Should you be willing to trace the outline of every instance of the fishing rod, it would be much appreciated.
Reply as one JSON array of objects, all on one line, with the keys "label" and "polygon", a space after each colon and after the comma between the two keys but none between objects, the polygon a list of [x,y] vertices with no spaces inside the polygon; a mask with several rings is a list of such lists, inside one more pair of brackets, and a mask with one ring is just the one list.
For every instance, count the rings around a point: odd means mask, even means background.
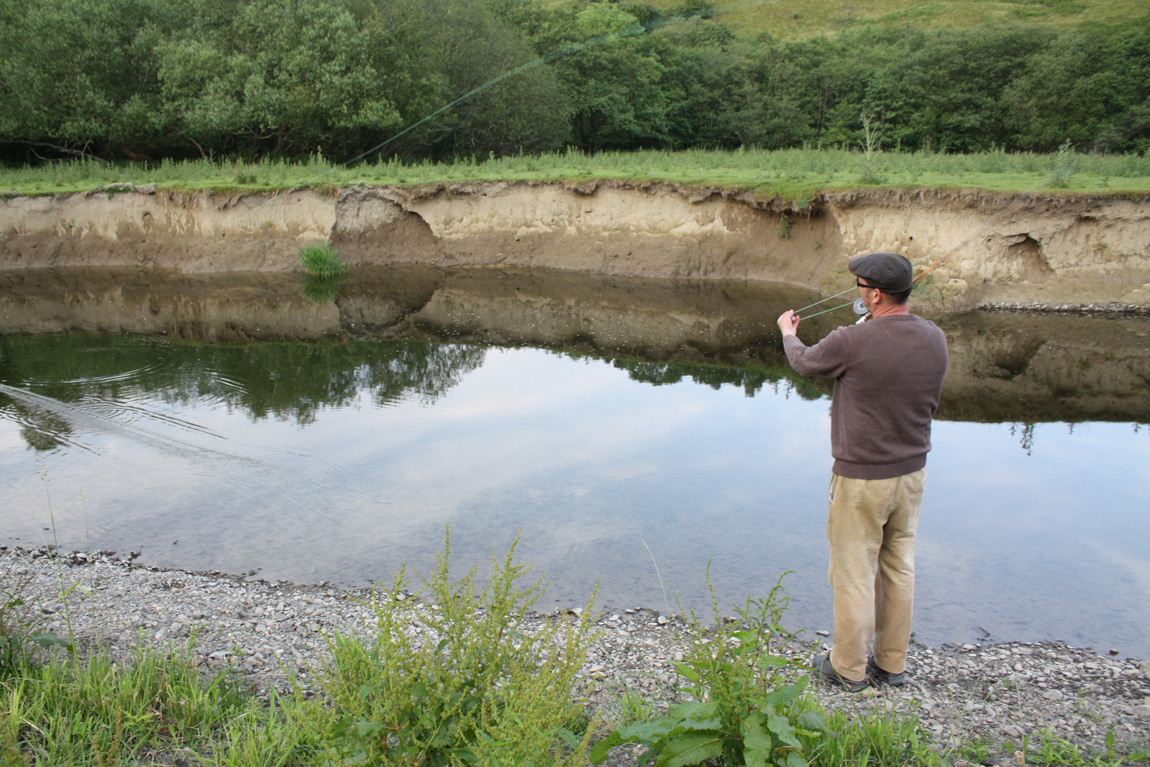
[{"label": "fishing rod", "polygon": [[[964,239],[939,255],[929,254],[912,262],[912,267],[934,258],[932,263],[911,280],[913,285],[939,267],[948,259],[958,252],[996,221],[1014,212],[1031,198],[1027,195],[1019,195],[990,217]],[[865,322],[870,316],[861,297],[803,317],[802,312],[851,292],[857,288],[851,287],[794,311],[795,316],[801,319],[809,319],[850,306],[856,314],[861,316],[855,324]]]}]

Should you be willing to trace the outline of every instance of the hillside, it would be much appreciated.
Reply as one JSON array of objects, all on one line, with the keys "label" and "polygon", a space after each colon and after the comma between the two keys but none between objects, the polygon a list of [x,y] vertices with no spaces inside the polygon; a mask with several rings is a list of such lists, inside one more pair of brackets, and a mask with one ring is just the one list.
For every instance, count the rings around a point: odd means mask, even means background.
[{"label": "hillside", "polygon": [[[948,27],[965,28],[1004,23],[1040,23],[1062,28],[1086,22],[1120,22],[1145,16],[1148,6],[1141,0],[805,0],[790,3],[778,0],[715,3],[716,19],[727,25],[739,37],[753,37],[765,33],[782,40],[800,40],[868,26],[891,28],[913,27],[929,31]],[[684,6],[683,0],[647,0],[641,4],[656,8],[662,15],[680,12]]]}]

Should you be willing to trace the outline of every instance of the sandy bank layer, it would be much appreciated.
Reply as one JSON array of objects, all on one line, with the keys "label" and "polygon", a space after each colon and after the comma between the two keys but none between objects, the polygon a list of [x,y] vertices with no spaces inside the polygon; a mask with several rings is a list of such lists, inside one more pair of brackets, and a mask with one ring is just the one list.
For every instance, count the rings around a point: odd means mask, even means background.
[{"label": "sandy bank layer", "polygon": [[1150,198],[1033,197],[925,190],[821,195],[802,210],[747,194],[655,183],[594,182],[578,185],[555,183],[486,183],[419,187],[355,187],[329,197],[309,190],[272,195],[185,195],[147,187],[55,197],[9,197],[0,204],[0,268],[64,266],[145,266],[189,272],[298,269],[299,248],[309,243],[331,242],[345,260],[355,264],[419,263],[447,266],[491,265],[544,267],[602,274],[663,278],[768,280],[831,293],[849,286],[844,259],[860,252],[895,249],[926,267],[935,266],[917,300],[942,309],[964,309],[987,303],[1024,302],[1150,306]]}]

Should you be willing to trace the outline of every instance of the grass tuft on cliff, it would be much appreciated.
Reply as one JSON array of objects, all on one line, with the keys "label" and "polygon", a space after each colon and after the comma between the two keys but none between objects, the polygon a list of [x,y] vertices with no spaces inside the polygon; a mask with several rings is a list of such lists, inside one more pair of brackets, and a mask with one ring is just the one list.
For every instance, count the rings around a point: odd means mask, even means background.
[{"label": "grass tuft on cliff", "polygon": [[340,276],[348,272],[348,267],[339,257],[335,250],[327,242],[303,247],[300,252],[300,262],[310,277],[331,278]]}]

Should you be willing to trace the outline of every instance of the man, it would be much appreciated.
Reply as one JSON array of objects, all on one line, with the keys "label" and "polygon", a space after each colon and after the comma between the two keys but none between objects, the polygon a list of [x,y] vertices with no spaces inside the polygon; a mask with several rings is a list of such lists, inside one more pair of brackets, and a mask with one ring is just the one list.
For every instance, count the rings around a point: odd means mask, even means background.
[{"label": "man", "polygon": [[[874,253],[853,258],[848,263],[870,317],[865,323],[838,328],[812,347],[805,346],[796,335],[801,318],[789,310],[777,319],[788,360],[799,374],[828,376],[835,379],[831,410],[832,479],[828,490],[829,503],[827,533],[830,546],[829,578],[834,594],[834,637],[832,650],[815,665],[823,678],[856,693],[868,686],[868,675],[877,683],[904,684],[913,604],[914,574],[913,544],[925,481],[926,454],[930,449],[931,420],[937,407],[948,360],[945,336],[936,325],[908,312],[907,301],[913,285],[912,265],[903,255]],[[867,656],[873,637],[873,656]]]}]

